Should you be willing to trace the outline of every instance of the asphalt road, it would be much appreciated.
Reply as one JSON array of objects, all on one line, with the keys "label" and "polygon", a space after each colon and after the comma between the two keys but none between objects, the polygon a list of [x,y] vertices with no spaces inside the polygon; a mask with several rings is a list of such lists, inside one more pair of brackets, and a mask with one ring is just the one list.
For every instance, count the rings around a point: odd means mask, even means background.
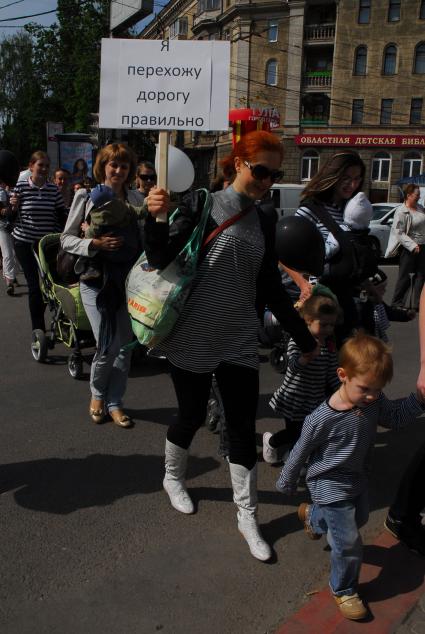
[{"label": "asphalt road", "polygon": [[[202,427],[193,444],[188,483],[198,513],[187,517],[173,510],[162,490],[164,437],[167,425],[176,418],[176,400],[162,361],[150,359],[133,366],[125,404],[137,423],[135,429],[121,429],[109,423],[96,426],[87,418],[89,393],[87,380],[75,381],[67,373],[65,348],[57,346],[45,365],[34,362],[29,351],[30,331],[24,286],[18,290],[18,297],[8,298],[2,286],[0,294],[1,358],[0,492],[1,519],[0,631],[4,634],[152,633],[255,634],[271,632],[315,591],[327,584],[328,557],[324,541],[314,543],[305,538],[296,518],[297,505],[307,497],[302,489],[293,499],[284,498],[274,488],[279,469],[259,462],[260,520],[264,534],[273,546],[276,557],[267,565],[253,559],[237,530],[227,465],[217,454],[218,437]],[[364,532],[366,543],[382,530],[382,522],[401,470],[425,435],[425,429],[420,422],[399,434],[382,430],[378,435],[374,470],[371,479],[371,518]],[[386,391],[391,398],[405,395],[414,388],[418,369],[417,323],[391,325],[395,362],[395,379]],[[281,426],[266,403],[281,379],[268,364],[267,351],[261,350],[261,398],[257,428],[259,454],[262,432],[278,430]],[[397,269],[387,267],[392,280]]]}]

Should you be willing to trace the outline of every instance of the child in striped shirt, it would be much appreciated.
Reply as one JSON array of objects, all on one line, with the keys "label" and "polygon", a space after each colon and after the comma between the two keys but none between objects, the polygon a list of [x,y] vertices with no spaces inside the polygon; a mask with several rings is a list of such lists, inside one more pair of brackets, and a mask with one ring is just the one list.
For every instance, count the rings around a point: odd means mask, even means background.
[{"label": "child in striped shirt", "polygon": [[270,400],[270,405],[275,412],[283,415],[286,428],[274,434],[266,431],[263,436],[263,457],[265,462],[273,464],[277,462],[283,447],[291,449],[298,440],[305,417],[313,411],[326,397],[333,393],[340,384],[336,373],[337,365],[336,347],[333,338],[334,328],[339,315],[339,307],[336,301],[329,296],[314,294],[301,305],[300,312],[310,331],[320,344],[320,353],[312,359],[312,354],[304,355],[292,338],[288,344],[288,363],[283,382]]},{"label": "child in striped shirt", "polygon": [[369,614],[357,592],[360,569],[362,561],[362,540],[358,529],[368,521],[367,471],[378,425],[394,429],[399,429],[416,420],[425,410],[425,404],[413,393],[405,399],[388,400],[382,392],[383,387],[391,380],[393,372],[393,360],[388,346],[382,340],[360,333],[347,341],[340,350],[338,376],[341,382],[340,388],[305,419],[300,437],[282,471],[276,485],[279,490],[289,495],[295,492],[299,473],[305,462],[309,458],[306,481],[313,503],[299,505],[298,514],[310,539],[318,539],[325,533],[331,549],[331,560],[330,589],[343,616],[353,620],[361,620]]}]

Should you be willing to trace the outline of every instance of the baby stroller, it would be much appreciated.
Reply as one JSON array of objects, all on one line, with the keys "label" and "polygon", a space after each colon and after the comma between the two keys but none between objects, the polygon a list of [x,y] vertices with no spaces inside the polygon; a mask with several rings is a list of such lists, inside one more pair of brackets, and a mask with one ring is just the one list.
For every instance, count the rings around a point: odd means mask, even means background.
[{"label": "baby stroller", "polygon": [[72,378],[77,379],[81,378],[83,374],[83,357],[80,351],[84,348],[96,346],[91,330],[90,324],[83,307],[78,284],[74,286],[65,286],[58,278],[56,267],[56,262],[60,244],[60,234],[48,234],[41,239],[38,246],[38,254],[34,249],[34,254],[38,265],[40,278],[40,285],[44,301],[48,305],[51,315],[50,330],[45,333],[41,330],[37,329],[32,332],[31,352],[34,359],[40,363],[45,362],[49,349],[53,349],[56,342],[61,342],[73,351],[68,358],[68,369]]}]

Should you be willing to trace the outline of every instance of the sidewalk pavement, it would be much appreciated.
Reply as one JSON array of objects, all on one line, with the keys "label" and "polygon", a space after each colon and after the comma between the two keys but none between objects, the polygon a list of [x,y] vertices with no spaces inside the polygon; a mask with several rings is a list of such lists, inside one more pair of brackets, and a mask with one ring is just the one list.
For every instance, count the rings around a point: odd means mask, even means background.
[{"label": "sidewalk pavement", "polygon": [[340,613],[327,588],[318,590],[302,608],[278,628],[275,634],[350,634],[354,632],[364,634],[425,634],[425,558],[410,551],[401,543],[386,532],[380,535],[373,544],[364,545],[364,559],[360,579],[359,594],[368,605],[371,613],[370,619],[360,622],[348,621]]}]

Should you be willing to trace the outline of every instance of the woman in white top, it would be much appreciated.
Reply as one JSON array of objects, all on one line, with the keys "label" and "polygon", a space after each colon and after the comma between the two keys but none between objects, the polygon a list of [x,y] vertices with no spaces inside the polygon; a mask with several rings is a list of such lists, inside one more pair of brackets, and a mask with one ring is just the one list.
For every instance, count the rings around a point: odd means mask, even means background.
[{"label": "woman in white top", "polygon": [[391,257],[398,249],[400,253],[399,274],[392,301],[392,305],[401,307],[405,305],[409,288],[413,282],[412,308],[418,311],[420,296],[425,278],[425,216],[424,209],[418,202],[420,195],[419,187],[414,184],[408,184],[404,189],[404,203],[395,211],[386,257]]}]

